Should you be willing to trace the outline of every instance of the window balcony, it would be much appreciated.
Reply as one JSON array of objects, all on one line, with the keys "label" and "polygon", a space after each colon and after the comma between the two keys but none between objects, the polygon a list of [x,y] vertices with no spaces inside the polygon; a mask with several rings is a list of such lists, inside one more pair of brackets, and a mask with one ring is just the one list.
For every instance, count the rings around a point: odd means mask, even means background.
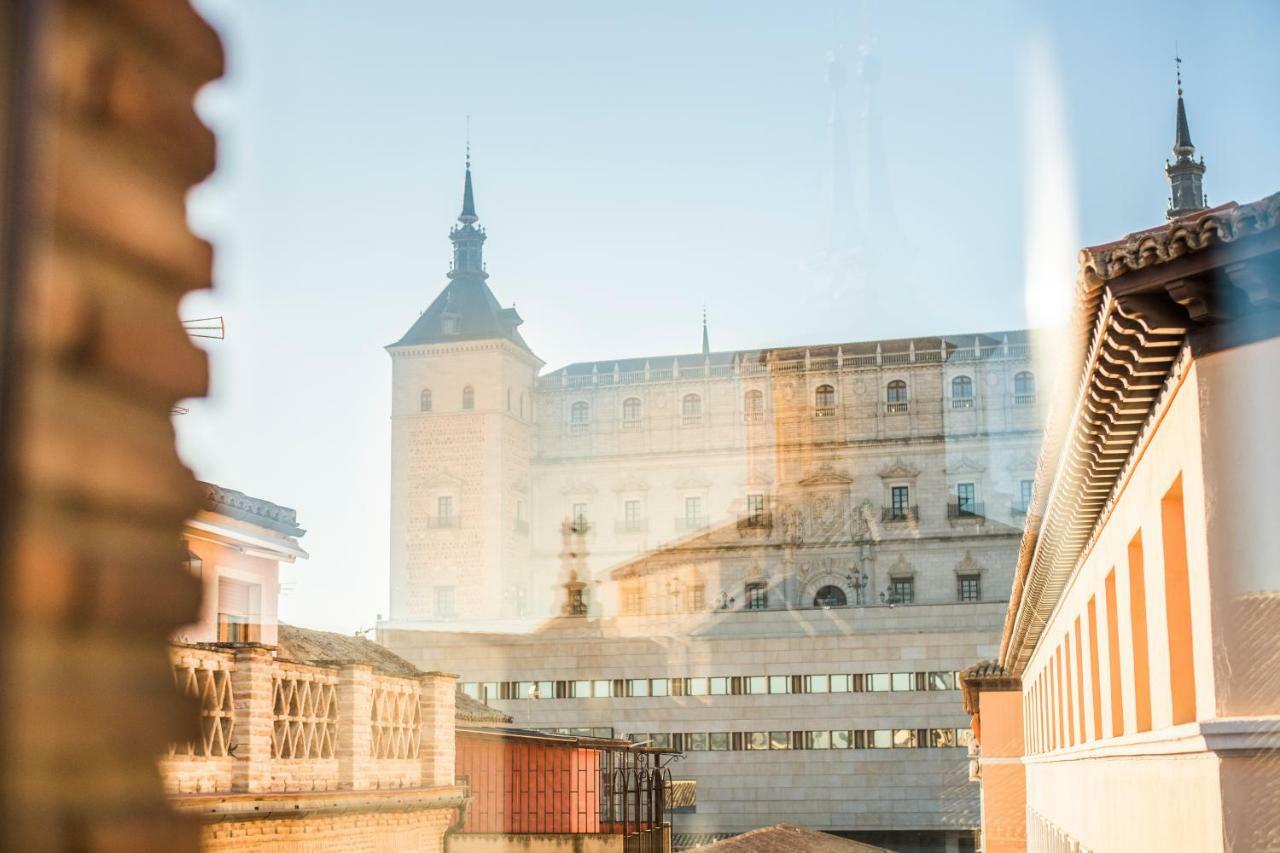
[{"label": "window balcony", "polygon": [[637,519],[625,520],[615,521],[615,533],[620,534],[625,534],[644,533],[648,531],[648,523],[647,519]]},{"label": "window balcony", "polygon": [[981,502],[964,502],[950,501],[947,506],[947,516],[950,521],[967,520],[980,521],[985,519],[984,506]]},{"label": "window balcony", "polygon": [[621,425],[622,430],[627,431],[636,431],[642,428],[642,420],[637,418],[635,419],[626,419],[622,420]]},{"label": "window balcony", "polygon": [[217,625],[217,642],[222,643],[256,643],[261,642],[261,626],[257,617],[238,614],[219,613]]},{"label": "window balcony", "polygon": [[681,427],[694,427],[701,426],[703,422],[703,416],[700,414],[696,415],[686,414],[681,416]]},{"label": "window balcony", "polygon": [[572,534],[585,534],[591,531],[593,525],[586,518],[578,518],[570,521],[567,526],[568,532]]},{"label": "window balcony", "polygon": [[901,414],[908,413],[909,409],[909,401],[894,401],[885,404],[885,411],[890,414]]},{"label": "window balcony", "polygon": [[835,407],[819,407],[814,410],[813,415],[815,419],[825,419],[834,418],[836,413]]},{"label": "window balcony", "polygon": [[764,411],[744,411],[744,422],[749,423],[759,423],[764,421]]},{"label": "window balcony", "polygon": [[569,430],[571,434],[577,435],[586,434],[590,427],[590,422],[571,422],[569,425]]},{"label": "window balcony", "polygon": [[882,507],[882,523],[909,523],[918,521],[918,506],[908,506],[904,507]]},{"label": "window balcony", "polygon": [[953,410],[966,409],[974,409],[975,402],[973,398],[956,397],[951,399],[951,407]]},{"label": "window balcony", "polygon": [[1028,505],[1021,502],[1014,502],[1011,504],[1010,511],[1011,515],[1016,516],[1026,516],[1028,509]]},{"label": "window balcony", "polygon": [[427,527],[430,529],[441,529],[456,528],[460,527],[460,516],[456,515],[450,515],[446,516],[429,516],[427,519]]},{"label": "window balcony", "polygon": [[1032,393],[1014,394],[1013,401],[1015,405],[1022,406],[1035,405],[1037,396],[1034,392]]},{"label": "window balcony", "polygon": [[770,531],[773,527],[773,520],[771,512],[763,511],[762,512],[750,513],[739,517],[737,521],[737,529],[741,532],[756,530],[765,531]]}]

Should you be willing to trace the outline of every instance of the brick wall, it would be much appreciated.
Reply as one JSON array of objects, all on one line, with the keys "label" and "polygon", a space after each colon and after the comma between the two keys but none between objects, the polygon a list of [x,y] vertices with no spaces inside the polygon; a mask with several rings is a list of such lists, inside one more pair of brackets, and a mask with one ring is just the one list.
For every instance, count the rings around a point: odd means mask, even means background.
[{"label": "brick wall", "polygon": [[454,815],[453,809],[428,811],[333,814],[297,819],[280,819],[265,821],[230,822],[209,826],[205,832],[204,849],[210,853],[251,849],[257,853],[299,853],[303,851],[341,851],[345,853],[444,853],[443,836]]},{"label": "brick wall", "polygon": [[209,285],[212,250],[186,227],[185,194],[214,168],[214,138],[191,109],[196,90],[222,73],[222,51],[215,33],[185,4],[134,0],[16,0],[5,5],[0,36],[2,195],[4,328],[0,332],[4,424],[0,426],[2,530],[0,617],[0,848],[18,850],[194,850],[199,829],[167,808],[155,760],[170,743],[195,737],[195,708],[173,688],[166,641],[173,629],[195,618],[199,587],[179,569],[178,536],[200,499],[195,480],[176,454],[169,410],[178,399],[205,393],[207,363],[178,322],[178,302],[186,292]]}]

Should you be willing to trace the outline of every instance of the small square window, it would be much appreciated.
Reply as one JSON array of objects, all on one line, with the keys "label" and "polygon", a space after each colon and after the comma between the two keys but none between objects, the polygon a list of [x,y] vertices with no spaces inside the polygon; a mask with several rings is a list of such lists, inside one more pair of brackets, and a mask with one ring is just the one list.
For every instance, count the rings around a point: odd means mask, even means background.
[{"label": "small square window", "polygon": [[688,678],[688,695],[693,696],[697,696],[708,695],[709,690],[708,685],[708,679],[703,677]]},{"label": "small square window", "polygon": [[668,749],[672,748],[673,742],[673,738],[671,733],[654,733],[650,735],[652,741],[650,745],[657,748]]},{"label": "small square window", "polygon": [[806,677],[806,692],[811,693],[825,693],[830,692],[830,676],[826,675],[810,675]]},{"label": "small square window", "polygon": [[813,731],[807,733],[808,749],[831,749],[831,732],[827,731]]},{"label": "small square window", "polygon": [[686,751],[704,751],[708,750],[708,733],[686,733],[684,736],[684,747]]},{"label": "small square window", "polygon": [[851,692],[851,676],[847,674],[839,674],[830,676],[830,682],[831,692],[836,693],[840,693]]},{"label": "small square window", "polygon": [[929,678],[929,690],[950,690],[955,689],[954,684],[954,676],[952,672],[947,671],[941,672],[931,672],[928,674]]},{"label": "small square window", "polygon": [[766,750],[770,748],[769,743],[769,732],[749,732],[745,734],[746,748],[749,750]]},{"label": "small square window", "polygon": [[592,682],[592,695],[596,698],[610,698],[612,695],[611,682],[608,680],[596,680]]},{"label": "small square window", "polygon": [[572,683],[572,696],[575,698],[588,698],[592,695],[591,682],[587,680],[579,680]]},{"label": "small square window", "polygon": [[932,748],[951,748],[957,746],[956,737],[956,730],[952,728],[945,729],[930,729],[930,742],[929,746]]},{"label": "small square window", "polygon": [[650,695],[654,697],[667,697],[670,693],[670,679],[665,678],[651,679],[651,688]]},{"label": "small square window", "polygon": [[850,731],[846,730],[837,730],[831,732],[831,748],[836,749],[847,749],[851,748],[851,742]]},{"label": "small square window", "polygon": [[767,584],[760,582],[755,582],[746,584],[746,599],[747,609],[752,610],[768,609],[768,597]]},{"label": "small square window", "polygon": [[711,677],[709,680],[709,691],[711,695],[728,695],[729,691],[729,679],[726,677]]},{"label": "small square window", "polygon": [[787,749],[791,749],[791,733],[788,731],[771,731],[769,734],[769,748],[774,750]]},{"label": "small square window", "polygon": [[898,692],[913,690],[914,682],[913,673],[905,672],[894,672],[891,681],[893,691]]},{"label": "small square window", "polygon": [[650,694],[650,685],[648,679],[630,679],[629,684],[630,695],[633,697],[648,697]]},{"label": "small square window", "polygon": [[890,730],[869,730],[867,734],[868,740],[868,748],[891,748],[893,745],[893,732]]},{"label": "small square window", "polygon": [[915,729],[894,729],[892,733],[893,745],[894,748],[914,748],[918,746],[917,737],[917,733]]},{"label": "small square window", "polygon": [[910,604],[914,602],[914,578],[891,578],[889,588],[888,604]]},{"label": "small square window", "polygon": [[975,574],[971,575],[960,575],[957,579],[957,596],[959,601],[964,602],[975,602],[981,600],[981,579],[980,575]]},{"label": "small square window", "polygon": [[789,676],[769,676],[769,692],[775,694],[783,694],[790,693],[790,682],[791,680]]},{"label": "small square window", "polygon": [[750,676],[745,679],[746,694],[764,694],[768,692],[768,682],[765,676]]},{"label": "small square window", "polygon": [[729,750],[730,746],[730,737],[728,732],[713,732],[708,734],[708,745],[710,750],[715,751],[722,751]]},{"label": "small square window", "polygon": [[890,690],[890,675],[887,673],[874,673],[866,676],[867,690],[873,692],[886,692]]}]

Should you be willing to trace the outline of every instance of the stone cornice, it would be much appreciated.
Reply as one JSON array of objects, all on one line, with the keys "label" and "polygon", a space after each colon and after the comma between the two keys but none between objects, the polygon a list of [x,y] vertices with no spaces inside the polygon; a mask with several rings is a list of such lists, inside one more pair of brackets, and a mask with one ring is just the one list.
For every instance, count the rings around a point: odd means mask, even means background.
[{"label": "stone cornice", "polygon": [[296,510],[262,499],[252,497],[242,492],[208,483],[202,483],[205,492],[204,507],[207,511],[250,523],[292,537],[301,537],[306,531],[297,524]]}]

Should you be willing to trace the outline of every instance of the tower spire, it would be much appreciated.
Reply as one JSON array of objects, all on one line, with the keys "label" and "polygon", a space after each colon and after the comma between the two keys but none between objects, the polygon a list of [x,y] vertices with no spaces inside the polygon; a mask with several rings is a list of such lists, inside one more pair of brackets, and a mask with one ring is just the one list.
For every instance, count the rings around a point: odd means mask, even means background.
[{"label": "tower spire", "polygon": [[483,244],[486,238],[484,229],[475,225],[478,220],[475,207],[471,167],[471,158],[469,124],[469,115],[467,121],[464,189],[462,209],[458,219],[459,225],[451,229],[449,236],[454,245],[453,266],[449,274],[450,279],[465,274],[478,275],[482,278],[486,278],[483,262]]},{"label": "tower spire", "polygon": [[1171,220],[1206,209],[1202,180],[1205,169],[1203,158],[1197,162],[1194,158],[1195,148],[1191,140],[1183,93],[1180,56],[1175,49],[1176,85],[1176,117],[1175,142],[1172,150],[1175,157],[1173,164],[1166,161],[1166,173],[1170,181],[1171,195],[1166,217]]},{"label": "tower spire", "polygon": [[710,354],[708,326],[707,323],[707,312],[704,304],[702,315],[702,354],[705,356]]}]

